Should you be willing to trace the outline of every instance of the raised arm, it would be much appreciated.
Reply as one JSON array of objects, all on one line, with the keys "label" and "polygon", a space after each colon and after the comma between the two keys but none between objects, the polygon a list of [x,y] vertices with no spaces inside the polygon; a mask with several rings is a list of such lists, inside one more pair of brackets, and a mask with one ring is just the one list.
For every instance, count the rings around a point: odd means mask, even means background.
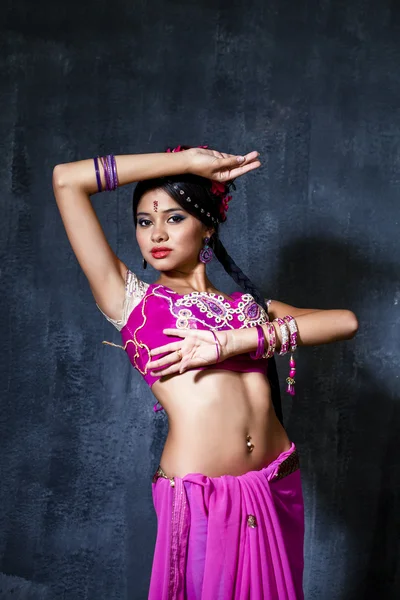
[{"label": "raised arm", "polygon": [[[114,253],[108,243],[90,200],[90,195],[98,191],[93,158],[75,162],[57,165],[53,172],[53,187],[55,196],[68,237],[76,257],[86,276],[95,299],[100,309],[113,319],[120,319],[123,308],[125,280],[128,268]],[[115,156],[119,185],[123,185],[142,180],[186,173],[196,174],[210,179],[225,181],[239,176],[259,167],[258,152],[254,151],[243,156],[232,155],[205,148],[193,148],[180,152],[127,155]],[[103,169],[100,168],[101,183],[104,190],[105,184]]]},{"label": "raised arm", "polygon": [[[124,300],[125,282],[127,267],[114,253],[107,240],[91,202],[90,195],[98,192],[93,159],[89,159],[58,165],[53,169],[53,189],[67,235],[77,259],[87,278],[96,302],[103,311],[113,319],[120,319]],[[181,173],[187,169],[187,160],[182,154],[155,153],[151,154],[115,156],[120,186],[143,179]],[[100,168],[103,190],[105,186],[103,169]]]}]

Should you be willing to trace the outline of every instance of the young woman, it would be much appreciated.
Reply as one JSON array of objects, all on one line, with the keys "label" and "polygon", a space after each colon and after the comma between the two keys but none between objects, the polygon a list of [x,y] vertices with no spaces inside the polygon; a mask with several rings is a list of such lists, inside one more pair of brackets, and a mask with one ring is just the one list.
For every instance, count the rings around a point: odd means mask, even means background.
[{"label": "young woman", "polygon": [[[220,222],[225,222],[232,180],[261,166],[258,151],[240,157],[202,148],[179,147],[165,153],[103,157],[55,166],[53,177],[54,192],[70,243],[87,278],[98,308],[120,332],[129,359],[151,387],[157,401],[155,410],[165,409],[170,427],[158,470],[153,477],[152,490],[158,525],[149,596],[153,600],[171,599],[236,600],[302,599],[304,517],[298,456],[281,423],[279,389],[273,354],[292,352],[287,391],[294,393],[295,365],[293,355],[296,345],[316,345],[353,338],[358,328],[356,316],[349,310],[299,309],[276,300],[265,300],[228,255],[218,236]],[[106,240],[90,201],[90,194],[138,181],[133,198],[133,214],[138,244],[144,260],[160,272],[156,283],[142,281],[115,255]],[[214,287],[207,276],[206,265],[213,253],[244,290],[228,296]]]}]

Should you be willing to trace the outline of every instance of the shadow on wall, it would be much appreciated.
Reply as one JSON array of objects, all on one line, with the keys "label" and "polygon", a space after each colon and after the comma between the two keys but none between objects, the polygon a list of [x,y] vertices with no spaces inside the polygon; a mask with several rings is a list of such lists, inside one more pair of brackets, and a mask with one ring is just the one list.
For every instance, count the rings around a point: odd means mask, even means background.
[{"label": "shadow on wall", "polygon": [[278,270],[279,276],[275,289],[279,291],[279,298],[300,307],[333,308],[347,308],[355,313],[359,322],[359,331],[354,339],[324,346],[303,348],[297,354],[298,375],[296,385],[297,393],[293,400],[286,393],[283,386],[287,372],[287,357],[278,358],[286,429],[301,451],[304,495],[306,509],[305,570],[304,588],[307,598],[323,598],[329,600],[389,599],[395,596],[397,551],[399,534],[400,478],[397,455],[397,438],[400,427],[399,398],[396,387],[396,369],[399,363],[398,332],[395,327],[396,283],[398,279],[398,264],[369,262],[367,254],[354,245],[338,243],[335,239],[312,237],[298,241],[283,249]]}]

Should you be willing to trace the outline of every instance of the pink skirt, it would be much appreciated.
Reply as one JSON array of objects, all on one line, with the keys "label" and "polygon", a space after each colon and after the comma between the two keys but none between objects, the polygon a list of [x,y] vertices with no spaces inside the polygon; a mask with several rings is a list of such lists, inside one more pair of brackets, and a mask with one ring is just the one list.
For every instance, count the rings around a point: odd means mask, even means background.
[{"label": "pink skirt", "polygon": [[239,476],[225,475],[218,477],[209,477],[199,473],[189,473],[182,478],[176,477],[168,478],[160,466],[153,477],[152,490],[157,519],[157,536],[150,583],[149,600],[302,600],[304,512],[298,454],[294,444],[262,470],[251,471]]}]

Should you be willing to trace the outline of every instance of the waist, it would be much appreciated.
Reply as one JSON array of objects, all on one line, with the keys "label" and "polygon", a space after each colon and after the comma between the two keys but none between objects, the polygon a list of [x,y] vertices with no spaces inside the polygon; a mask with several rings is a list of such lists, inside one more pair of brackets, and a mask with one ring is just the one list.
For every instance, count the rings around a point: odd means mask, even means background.
[{"label": "waist", "polygon": [[161,401],[169,418],[169,431],[160,462],[161,466],[173,476],[181,476],[189,472],[199,472],[209,476],[218,476],[224,474],[238,475],[254,469],[259,469],[273,460],[281,452],[289,449],[290,443],[285,431],[276,416],[272,404],[269,382],[259,374],[244,374],[215,372],[212,377],[204,377],[203,383],[198,386],[187,384],[191,393],[181,395],[185,386],[180,383],[180,393],[172,398],[167,396]]}]

